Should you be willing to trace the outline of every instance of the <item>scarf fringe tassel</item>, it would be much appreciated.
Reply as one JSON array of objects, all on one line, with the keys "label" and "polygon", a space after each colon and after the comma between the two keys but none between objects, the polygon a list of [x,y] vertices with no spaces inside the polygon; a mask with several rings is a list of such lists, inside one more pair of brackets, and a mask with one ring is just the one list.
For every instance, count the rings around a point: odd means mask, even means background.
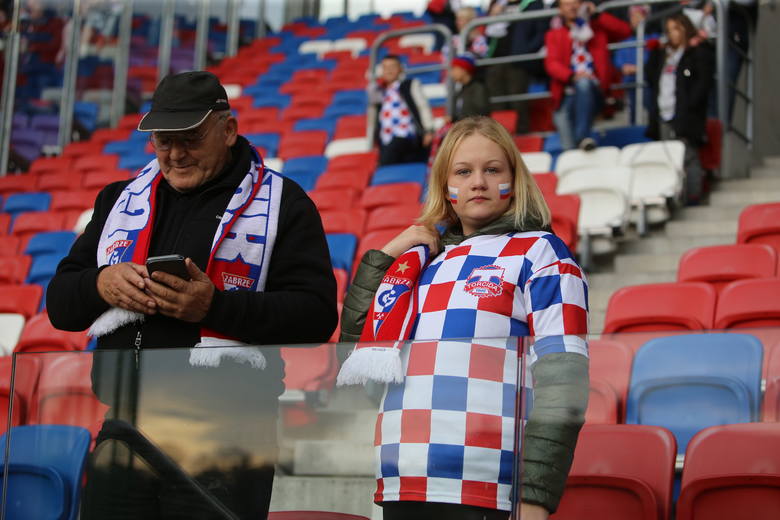
[{"label": "scarf fringe tassel", "polygon": [[343,364],[337,378],[337,386],[366,384],[369,380],[382,383],[403,383],[403,368],[399,349],[383,347],[362,347],[353,351]]}]

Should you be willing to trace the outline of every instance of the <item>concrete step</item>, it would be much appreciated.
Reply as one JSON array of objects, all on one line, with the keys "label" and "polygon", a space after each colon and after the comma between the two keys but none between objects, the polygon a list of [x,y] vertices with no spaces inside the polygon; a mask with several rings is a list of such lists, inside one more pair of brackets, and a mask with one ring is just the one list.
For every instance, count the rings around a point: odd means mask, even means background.
[{"label": "concrete step", "polygon": [[725,180],[720,182],[717,186],[717,192],[726,191],[749,191],[764,190],[777,192],[780,191],[780,175],[777,174],[773,175],[765,175],[751,176],[751,178],[735,180]]},{"label": "concrete step", "polygon": [[671,221],[666,224],[666,232],[669,237],[695,237],[732,234],[736,237],[737,225],[737,220],[714,220],[710,221]]},{"label": "concrete step", "polygon": [[381,508],[373,504],[373,496],[376,486],[375,477],[304,477],[286,476],[277,474],[274,479],[270,511],[302,511],[309,510],[330,511],[355,515],[360,515],[376,519],[382,519]]},{"label": "concrete step", "polygon": [[589,289],[588,294],[588,298],[589,308],[591,312],[600,311],[605,311],[609,300],[614,291],[610,290],[594,289]]},{"label": "concrete step", "polygon": [[605,313],[604,311],[591,311],[589,315],[590,320],[589,323],[589,331],[591,336],[601,333],[604,327]]},{"label": "concrete step", "polygon": [[776,202],[780,201],[780,190],[760,191],[738,191],[718,190],[710,195],[710,204],[713,206],[729,206],[757,204],[761,203]]},{"label": "concrete step", "polygon": [[736,220],[745,206],[738,205],[732,206],[693,206],[680,209],[674,216],[674,221],[710,220]]},{"label": "concrete step", "polygon": [[[295,441],[293,451],[293,465],[292,472],[296,475],[343,476],[370,476],[375,475],[373,438],[369,437],[362,442],[352,442],[336,440],[305,440]],[[373,425],[376,419],[376,413],[374,415]]]},{"label": "concrete step", "polygon": [[638,272],[628,274],[624,273],[597,273],[591,274],[588,278],[589,286],[589,290],[606,291],[613,292],[622,287],[629,285],[670,282],[675,281],[676,273],[676,268],[675,271],[650,273]]},{"label": "concrete step", "polygon": [[768,156],[763,158],[764,168],[771,168],[776,170],[780,172],[780,155],[775,156]]},{"label": "concrete step", "polygon": [[707,246],[735,243],[736,238],[736,234],[724,234],[718,235],[673,237],[665,236],[655,236],[643,239],[629,245],[621,250],[621,254],[660,254],[658,255],[677,253],[681,254],[690,249]]},{"label": "concrete step", "polygon": [[659,273],[676,272],[681,254],[677,252],[663,253],[632,254],[626,255],[622,254],[615,256],[615,273],[628,275],[632,273],[640,272],[647,273]]}]

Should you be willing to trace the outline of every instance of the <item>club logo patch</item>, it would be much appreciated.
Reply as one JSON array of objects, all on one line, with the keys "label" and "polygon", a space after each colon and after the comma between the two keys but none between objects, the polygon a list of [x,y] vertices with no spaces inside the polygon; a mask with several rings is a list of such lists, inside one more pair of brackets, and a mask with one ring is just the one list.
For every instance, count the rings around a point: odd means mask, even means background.
[{"label": "club logo patch", "polygon": [[222,272],[222,279],[225,290],[229,291],[241,289],[251,289],[255,282],[253,279],[246,277],[230,273]]},{"label": "club logo patch", "polygon": [[502,287],[505,269],[496,265],[487,265],[473,269],[466,281],[464,290],[473,296],[483,298],[499,296],[502,292]]},{"label": "club logo patch", "polygon": [[110,265],[114,265],[122,262],[123,257],[128,248],[132,245],[133,241],[131,240],[117,240],[106,248],[106,256],[108,257],[107,264]]}]

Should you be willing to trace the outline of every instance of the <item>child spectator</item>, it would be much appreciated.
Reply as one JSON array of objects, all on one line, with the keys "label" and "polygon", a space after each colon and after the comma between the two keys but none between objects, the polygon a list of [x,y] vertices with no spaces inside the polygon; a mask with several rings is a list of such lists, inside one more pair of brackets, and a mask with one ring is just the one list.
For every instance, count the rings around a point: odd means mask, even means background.
[{"label": "child spectator", "polygon": [[466,117],[482,115],[486,116],[490,114],[490,105],[486,87],[482,81],[475,77],[476,67],[474,60],[470,55],[461,55],[452,60],[452,66],[451,77],[460,87],[455,96],[455,110],[452,118],[453,122],[457,121]]}]

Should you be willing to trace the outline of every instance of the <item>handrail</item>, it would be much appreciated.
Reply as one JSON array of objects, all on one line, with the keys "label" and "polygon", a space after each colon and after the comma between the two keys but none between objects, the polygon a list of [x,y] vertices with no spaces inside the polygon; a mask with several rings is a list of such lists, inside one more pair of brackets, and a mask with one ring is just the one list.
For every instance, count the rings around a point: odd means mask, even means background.
[{"label": "handrail", "polygon": [[5,50],[5,67],[2,82],[2,90],[0,104],[0,177],[6,176],[10,154],[10,141],[13,116],[13,108],[15,100],[16,80],[18,67],[20,43],[20,33],[19,28],[20,20],[21,0],[14,0],[11,22]]},{"label": "handrail", "polygon": [[81,0],[73,0],[73,9],[70,20],[71,27],[70,38],[65,64],[61,102],[60,107],[58,144],[61,152],[67,144],[71,142],[74,113],[78,67],[80,52],[80,37],[82,25]]},{"label": "handrail", "polygon": [[123,117],[125,112],[126,96],[126,88],[129,66],[129,56],[131,37],[133,8],[134,4],[133,0],[125,0],[119,25],[118,51],[114,64],[114,80],[110,123],[112,127],[115,127]]},{"label": "handrail", "polygon": [[[449,28],[442,24],[430,24],[413,27],[386,31],[381,33],[375,40],[371,46],[369,56],[368,81],[370,86],[376,79],[377,54],[380,47],[384,42],[390,39],[410,34],[437,32],[444,36],[445,42],[449,49],[448,57],[446,63],[415,68],[411,67],[404,70],[407,75],[423,72],[439,70],[444,70],[449,72],[454,54],[454,46],[452,40],[452,34]],[[447,99],[446,105],[448,114],[452,114],[454,99],[454,83],[447,73],[446,85]],[[374,111],[370,109],[367,119],[366,137],[370,140],[373,136],[374,122],[373,115]]]}]

